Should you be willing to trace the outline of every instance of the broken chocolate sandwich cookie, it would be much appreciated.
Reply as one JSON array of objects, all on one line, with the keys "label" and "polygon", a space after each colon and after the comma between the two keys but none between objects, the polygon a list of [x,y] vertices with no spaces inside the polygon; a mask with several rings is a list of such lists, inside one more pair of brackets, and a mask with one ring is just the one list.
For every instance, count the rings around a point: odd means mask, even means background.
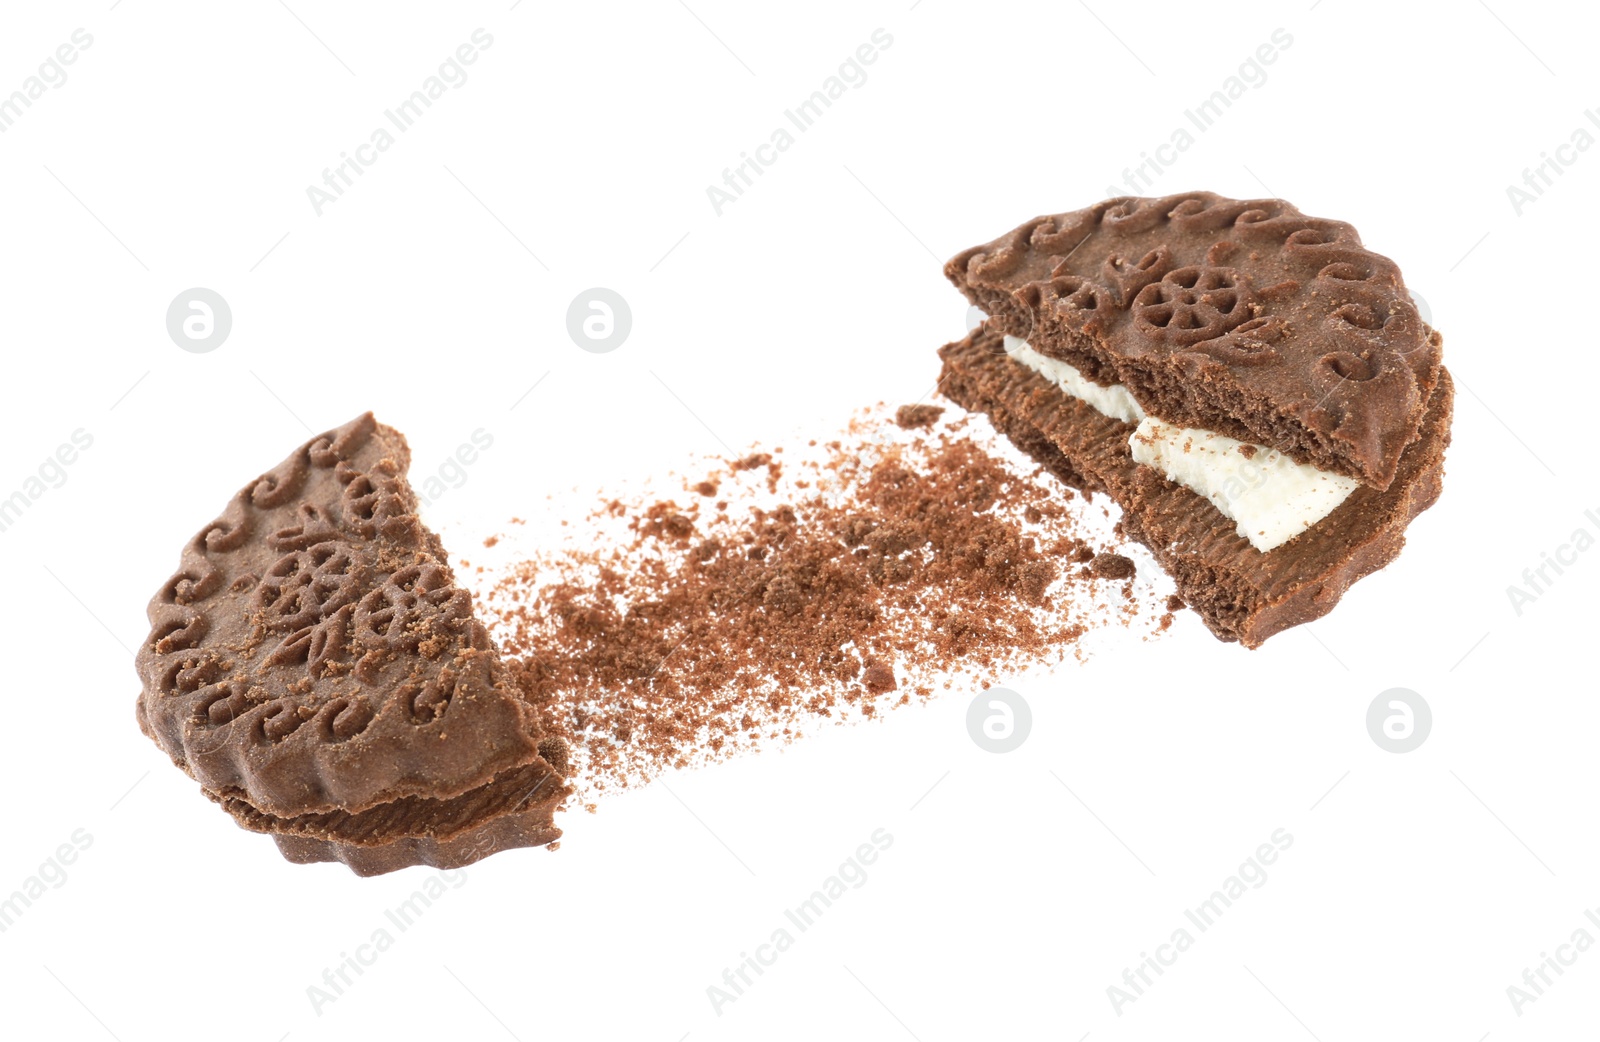
[{"label": "broken chocolate sandwich cookie", "polygon": [[135,660],[143,685],[136,707],[140,728],[245,828],[272,834],[291,861],[340,860],[364,876],[416,864],[456,867],[508,847],[551,843],[560,836],[551,816],[570,790],[563,778],[567,746],[543,728],[538,712],[520,697],[513,664],[506,663],[474,611],[471,593],[457,585],[439,538],[423,526],[405,473],[410,454],[404,437],[367,414],[305,443],[284,462],[244,488],[183,550],[180,568],[149,603],[151,631]]},{"label": "broken chocolate sandwich cookie", "polygon": [[1123,508],[1123,526],[1173,575],[1180,594],[1219,638],[1255,647],[1273,634],[1328,613],[1352,583],[1387,564],[1401,549],[1407,524],[1439,497],[1454,389],[1441,360],[1441,336],[1422,320],[1394,262],[1365,248],[1351,224],[1306,216],[1283,200],[1234,200],[1196,191],[1159,198],[1122,198],[1027,222],[1001,238],[958,254],[944,268],[951,281],[989,318],[967,337],[942,349],[944,394],[966,407],[986,413],[1001,432],[1068,484],[1109,495]]}]

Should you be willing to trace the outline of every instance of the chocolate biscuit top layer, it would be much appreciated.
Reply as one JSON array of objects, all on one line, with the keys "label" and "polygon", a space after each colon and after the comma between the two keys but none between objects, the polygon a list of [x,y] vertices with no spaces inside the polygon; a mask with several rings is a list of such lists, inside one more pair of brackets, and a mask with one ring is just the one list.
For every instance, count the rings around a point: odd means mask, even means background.
[{"label": "chocolate biscuit top layer", "polygon": [[1356,229],[1347,223],[1306,216],[1283,200],[1233,200],[1203,191],[1157,198],[1117,197],[1074,212],[1034,218],[1001,238],[958,254],[944,267],[948,278],[1004,332],[1025,339],[1040,353],[1069,362],[1098,384],[1124,383],[1146,412],[1161,419],[1278,449],[1294,459],[1383,489],[1393,480],[1401,453],[1414,438],[1439,373],[1441,337],[1422,321],[1394,262],[1363,247]]},{"label": "chocolate biscuit top layer", "polygon": [[474,618],[471,593],[457,586],[438,538],[423,526],[405,472],[410,456],[404,437],[367,414],[307,442],[280,465],[239,491],[219,518],[186,544],[180,568],[149,603],[152,630],[136,656],[143,687],[137,708],[140,726],[180,765],[210,790],[236,792],[263,812],[287,817],[336,809],[352,812],[407,796],[447,798],[482,784],[498,773],[537,760],[538,725],[515,692],[486,629]]}]

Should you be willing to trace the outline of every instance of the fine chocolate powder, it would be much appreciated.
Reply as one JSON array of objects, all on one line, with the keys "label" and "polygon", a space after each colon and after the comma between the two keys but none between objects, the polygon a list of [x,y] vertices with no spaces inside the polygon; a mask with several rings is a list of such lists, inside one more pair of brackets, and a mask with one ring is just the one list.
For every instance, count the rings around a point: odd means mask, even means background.
[{"label": "fine chocolate powder", "polygon": [[563,544],[520,549],[501,565],[480,566],[486,619],[509,657],[525,698],[539,710],[546,730],[567,738],[580,802],[683,768],[790,741],[820,723],[848,722],[931,697],[937,689],[976,689],[1010,673],[1082,653],[1081,638],[1094,628],[1118,624],[1158,633],[1166,592],[1134,581],[1134,562],[1093,543],[1117,542],[1107,514],[992,441],[982,446],[963,418],[942,424],[936,407],[859,415],[839,437],[785,456],[781,447],[710,464],[669,497],[648,492],[605,499]]}]

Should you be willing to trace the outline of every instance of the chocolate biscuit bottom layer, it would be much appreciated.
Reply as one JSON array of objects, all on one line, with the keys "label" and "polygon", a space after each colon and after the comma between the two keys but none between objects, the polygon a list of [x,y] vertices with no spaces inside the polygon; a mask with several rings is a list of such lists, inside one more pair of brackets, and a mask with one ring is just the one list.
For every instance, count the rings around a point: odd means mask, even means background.
[{"label": "chocolate biscuit bottom layer", "polygon": [[344,864],[359,876],[374,876],[417,865],[446,869],[460,868],[504,850],[550,844],[559,839],[562,831],[551,824],[553,805],[500,815],[446,839],[431,837],[407,837],[376,846],[364,846],[295,835],[275,834],[274,839],[281,853],[288,861],[299,864],[336,861]]},{"label": "chocolate biscuit bottom layer", "polygon": [[292,862],[340,861],[364,877],[419,864],[442,868],[460,867],[505,849],[546,844],[559,840],[562,831],[553,824],[553,815],[572,789],[541,760],[497,775],[490,783],[450,799],[404,798],[356,813],[338,811],[284,818],[261,811],[236,791],[219,793],[206,790],[206,795],[224,808],[243,829],[272,834],[282,854]]},{"label": "chocolate biscuit bottom layer", "polygon": [[941,347],[943,393],[967,409],[985,413],[998,430],[1063,481],[1088,492],[1106,492],[1122,507],[1125,532],[1146,546],[1175,580],[1180,595],[1220,639],[1256,647],[1274,634],[1328,613],[1352,583],[1389,563],[1403,547],[1405,526],[1439,496],[1453,404],[1453,383],[1442,368],[1415,441],[1408,447],[1388,488],[1359,487],[1338,508],[1307,531],[1268,552],[1258,551],[1235,532],[1235,525],[1208,500],[1132,459],[1128,441],[1135,428],[1061,392],[1052,382],[1012,360],[1004,351],[1003,335],[984,324],[963,340]]}]

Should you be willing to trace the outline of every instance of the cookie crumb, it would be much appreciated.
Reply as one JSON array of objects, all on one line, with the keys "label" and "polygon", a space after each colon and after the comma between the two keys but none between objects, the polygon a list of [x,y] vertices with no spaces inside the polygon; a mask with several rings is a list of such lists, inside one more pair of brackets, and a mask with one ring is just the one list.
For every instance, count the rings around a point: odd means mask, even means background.
[{"label": "cookie crumb", "polygon": [[942,407],[926,404],[910,404],[899,407],[895,416],[895,423],[903,429],[931,428],[945,412]]},{"label": "cookie crumb", "polygon": [[1093,557],[1090,563],[1090,569],[1097,578],[1118,579],[1131,578],[1135,573],[1135,566],[1132,560],[1122,555],[1111,553],[1101,553]]},{"label": "cookie crumb", "polygon": [[875,658],[869,658],[866,662],[861,677],[862,683],[868,691],[874,694],[882,694],[896,689],[897,683],[892,668]]}]

